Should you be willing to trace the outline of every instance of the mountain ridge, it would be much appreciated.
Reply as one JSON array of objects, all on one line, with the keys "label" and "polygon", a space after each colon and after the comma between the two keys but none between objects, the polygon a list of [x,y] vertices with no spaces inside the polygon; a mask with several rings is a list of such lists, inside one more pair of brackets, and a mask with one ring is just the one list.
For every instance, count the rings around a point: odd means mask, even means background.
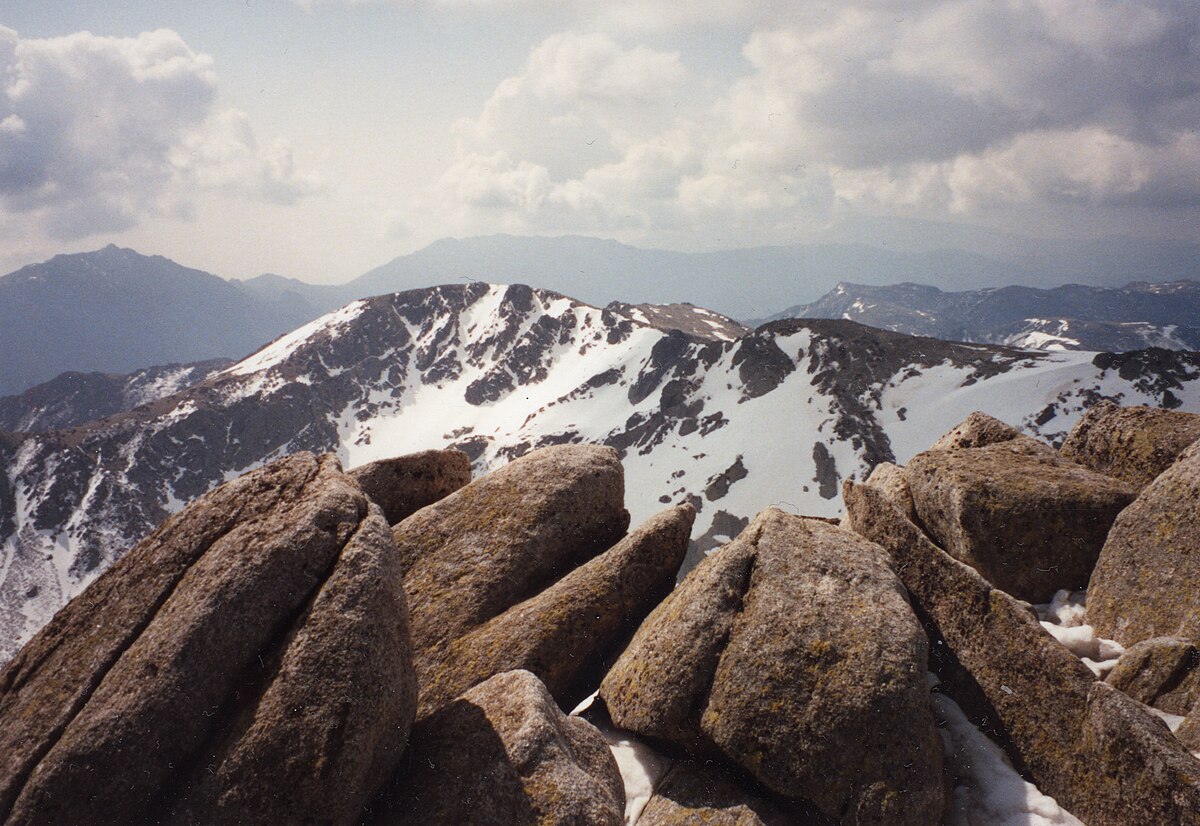
[{"label": "mountain ridge", "polygon": [[944,291],[934,286],[909,282],[880,286],[842,282],[814,303],[795,305],[762,321],[791,317],[852,319],[880,328],[947,339],[1001,344],[1039,349],[1069,349],[1099,351],[1124,351],[1154,346],[1181,350],[1200,349],[1200,282],[1189,280],[1157,283],[1131,282],[1116,289],[1073,284],[1043,289],[1014,285],[970,291]]},{"label": "mountain ridge", "polygon": [[[547,237],[499,235],[437,241],[340,285],[315,284],[268,273],[243,281],[229,280],[155,256],[111,246],[93,252],[59,256],[0,277],[0,395],[17,393],[66,371],[124,373],[156,365],[240,357],[269,340],[354,299],[444,283],[531,283],[601,306],[613,301],[661,304],[692,302],[734,319],[765,318],[807,296],[815,299],[838,282],[858,280],[882,285],[911,280],[947,288],[984,287],[991,284],[1031,284],[1050,279],[1053,272],[1074,273],[1089,260],[1096,267],[1089,280],[1111,283],[1108,262],[1079,254],[1077,264],[1054,264],[1044,271],[1006,257],[956,249],[916,250],[858,243],[808,243],[691,253],[639,248],[611,240],[576,236]],[[1152,251],[1139,251],[1147,266],[1121,273],[1124,282],[1148,275],[1176,277],[1194,274],[1182,247],[1154,265]],[[1148,341],[1134,337],[1126,339],[1142,347]]]},{"label": "mountain ridge", "polygon": [[1036,352],[907,336],[841,320],[782,320],[729,341],[658,329],[646,320],[531,287],[469,283],[395,293],[352,302],[187,389],[106,419],[60,430],[0,438],[0,542],[4,563],[0,594],[0,627],[14,628],[14,639],[0,641],[7,652],[151,527],[211,487],[276,457],[301,450],[336,453],[347,468],[391,455],[439,447],[461,448],[483,473],[541,446],[575,442],[610,445],[623,455],[631,497],[642,508],[685,502],[698,510],[690,559],[738,532],[750,516],[772,504],[821,517],[838,515],[837,486],[844,479],[861,479],[879,461],[905,461],[972,411],[981,409],[1053,442],[1061,439],[1086,408],[1102,400],[1200,409],[1200,354],[1159,351],[1119,355]]}]

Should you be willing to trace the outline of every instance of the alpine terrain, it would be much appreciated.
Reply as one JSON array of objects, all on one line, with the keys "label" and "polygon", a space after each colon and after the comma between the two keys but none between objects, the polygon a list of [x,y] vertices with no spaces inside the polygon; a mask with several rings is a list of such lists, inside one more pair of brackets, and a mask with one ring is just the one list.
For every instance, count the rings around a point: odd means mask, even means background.
[{"label": "alpine terrain", "polygon": [[950,292],[922,284],[907,283],[885,286],[841,283],[816,302],[794,306],[769,318],[843,318],[885,329],[952,340],[1005,344],[1022,348],[1058,350],[1125,351],[1151,347],[1179,350],[1200,350],[1200,282],[1190,280],[1157,283],[1135,282],[1116,289],[1072,284],[1049,289],[1018,286],[969,291]]},{"label": "alpine terrain", "polygon": [[[410,291],[355,301],[287,335],[190,387],[93,422],[40,432],[0,433],[0,630],[0,659],[6,659],[62,606],[163,519],[220,483],[295,451],[334,452],[347,469],[410,451],[458,447],[480,475],[542,446],[581,442],[611,446],[622,458],[632,520],[639,525],[655,508],[688,503],[696,512],[686,570],[705,552],[737,535],[755,514],[772,505],[789,512],[832,517],[841,513],[840,483],[863,479],[879,463],[906,461],[974,410],[985,411],[1051,443],[1060,443],[1086,409],[1107,398],[1123,404],[1200,409],[1200,354],[1151,349],[1122,354],[1024,351],[1002,346],[951,343],[870,328],[845,320],[780,320],[750,331],[715,313],[687,305],[593,307],[559,294],[525,287],[473,283]],[[51,419],[22,415],[6,419],[19,428]]]}]

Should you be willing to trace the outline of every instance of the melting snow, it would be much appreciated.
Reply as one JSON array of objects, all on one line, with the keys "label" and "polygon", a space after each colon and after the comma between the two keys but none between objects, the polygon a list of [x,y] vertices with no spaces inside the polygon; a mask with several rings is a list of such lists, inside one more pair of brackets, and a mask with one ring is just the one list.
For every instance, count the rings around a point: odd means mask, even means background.
[{"label": "melting snow", "polygon": [[1115,667],[1124,649],[1119,643],[1096,635],[1092,626],[1086,624],[1086,592],[1061,590],[1054,595],[1051,603],[1035,606],[1043,628],[1075,655],[1098,677],[1103,677]]},{"label": "melting snow", "polygon": [[937,729],[943,741],[947,770],[961,781],[953,790],[950,809],[943,818],[944,826],[1084,826],[1081,822],[1017,773],[1002,750],[971,722],[956,703],[936,690],[930,697],[935,716],[946,723]]}]

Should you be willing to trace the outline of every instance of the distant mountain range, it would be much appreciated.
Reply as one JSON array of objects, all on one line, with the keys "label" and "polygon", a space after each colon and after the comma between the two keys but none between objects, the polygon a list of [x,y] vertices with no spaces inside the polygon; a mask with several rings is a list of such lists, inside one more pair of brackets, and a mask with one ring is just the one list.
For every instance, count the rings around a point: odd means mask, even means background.
[{"label": "distant mountain range", "polygon": [[608,444],[621,452],[634,524],[669,502],[690,502],[697,510],[692,557],[738,533],[749,518],[771,504],[810,515],[835,516],[840,479],[863,477],[879,461],[905,461],[974,410],[982,410],[1053,442],[1061,440],[1086,407],[1103,400],[1200,410],[1200,354],[1157,350],[1121,355],[1035,352],[909,336],[841,320],[781,320],[748,332],[700,308],[596,307],[543,289],[470,283],[404,292],[355,301],[185,389],[170,393],[177,369],[111,386],[125,392],[141,387],[142,406],[83,424],[66,413],[80,393],[54,403],[52,388],[45,388],[40,411],[25,410],[21,421],[75,421],[47,432],[0,435],[0,661],[152,526],[213,486],[273,458],[299,450],[333,451],[347,467],[417,450],[453,446],[469,454],[478,474],[541,446],[571,442]]},{"label": "distant mountain range", "polygon": [[94,252],[60,256],[0,277],[0,394],[17,393],[66,371],[124,373],[151,366],[244,355],[272,338],[297,327],[321,312],[309,299],[285,290],[260,290],[198,270],[187,268],[160,256],[143,256],[133,251],[110,246]]},{"label": "distant mountain range", "polygon": [[[799,300],[814,299],[843,281],[879,285],[910,281],[938,288],[981,288],[994,284],[1038,284],[1076,272],[1078,279],[1109,286],[1139,277],[1172,280],[1196,274],[1200,246],[1169,242],[1158,249],[1136,244],[1111,249],[1099,242],[1071,247],[1045,247],[1033,268],[1028,256],[1019,259],[955,250],[916,252],[854,244],[803,244],[703,253],[641,249],[597,238],[490,236],[439,241],[340,285],[315,285],[269,273],[240,283],[112,245],[94,252],[59,256],[0,277],[0,395],[15,394],[66,371],[126,373],[154,365],[240,357],[271,339],[356,298],[448,283],[524,283],[561,292],[600,306],[616,300],[658,304],[689,302],[737,319],[766,318]],[[1117,305],[1113,317],[1025,312],[1025,316],[1160,325]],[[1153,341],[1155,331],[1112,331],[1108,338],[1115,343]],[[1073,339],[1052,326],[1042,334]],[[922,313],[945,311],[916,306]]]},{"label": "distant mountain range", "polygon": [[1017,286],[949,293],[930,286],[911,283],[883,286],[842,283],[814,303],[797,305],[761,321],[789,318],[842,318],[888,330],[949,340],[1000,344],[1029,349],[1058,349],[1120,352],[1156,346],[1174,350],[1200,350],[1200,281],[1180,281],[1165,283],[1133,283],[1114,289],[1075,285],[1044,289]]}]

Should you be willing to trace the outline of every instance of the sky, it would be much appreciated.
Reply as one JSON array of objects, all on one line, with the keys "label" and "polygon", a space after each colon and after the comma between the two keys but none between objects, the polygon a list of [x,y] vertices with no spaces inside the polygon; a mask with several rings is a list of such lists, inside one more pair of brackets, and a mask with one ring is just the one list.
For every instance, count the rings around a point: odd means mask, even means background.
[{"label": "sky", "polygon": [[315,282],[338,283],[437,239],[497,233],[598,236],[646,247],[694,251],[826,240],[872,242],[880,223],[908,227],[914,247],[945,247],[951,226],[1008,237],[1200,239],[1200,4],[1193,0],[844,0],[833,2],[725,0],[244,0],[5,0],[0,15],[0,273],[59,254],[116,243],[234,278],[271,272]]}]

